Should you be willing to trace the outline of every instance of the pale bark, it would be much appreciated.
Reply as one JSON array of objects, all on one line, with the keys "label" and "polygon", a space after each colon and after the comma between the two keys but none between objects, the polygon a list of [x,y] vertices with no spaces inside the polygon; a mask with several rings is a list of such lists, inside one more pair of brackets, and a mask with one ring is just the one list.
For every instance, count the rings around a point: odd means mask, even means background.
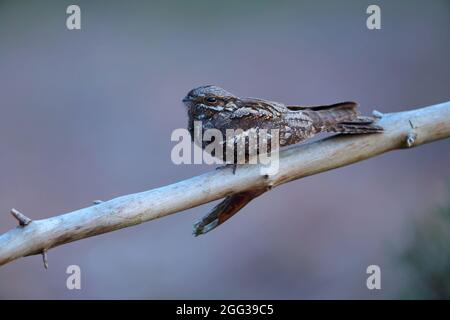
[{"label": "pale bark", "polygon": [[378,124],[384,128],[384,133],[378,134],[351,136],[336,136],[311,143],[297,146],[281,151],[279,173],[273,176],[261,175],[259,166],[253,165],[239,166],[235,176],[231,169],[215,170],[192,178],[159,188],[120,197],[85,208],[46,219],[29,221],[26,216],[14,209],[11,213],[20,221],[18,226],[0,236],[0,265],[28,255],[43,254],[46,262],[46,252],[53,247],[92,236],[131,226],[162,217],[219,199],[231,194],[262,187],[270,188],[297,179],[347,165],[396,149],[407,148],[450,137],[450,102],[410,111],[382,115]]}]

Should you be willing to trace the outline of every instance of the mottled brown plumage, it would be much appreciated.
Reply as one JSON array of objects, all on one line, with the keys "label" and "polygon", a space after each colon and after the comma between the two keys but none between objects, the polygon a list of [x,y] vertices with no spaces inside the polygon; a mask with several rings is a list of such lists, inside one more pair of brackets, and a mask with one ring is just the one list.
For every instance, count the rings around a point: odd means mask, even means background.
[{"label": "mottled brown plumage", "polygon": [[[194,128],[194,121],[201,121],[203,132],[209,129],[220,129],[225,141],[226,129],[243,130],[240,136],[245,139],[245,160],[248,160],[249,150],[247,137],[250,132],[259,133],[261,129],[279,129],[279,145],[283,147],[301,142],[321,132],[332,132],[344,134],[364,134],[380,132],[384,129],[372,123],[376,119],[359,115],[356,102],[343,102],[330,105],[310,106],[295,106],[287,105],[277,102],[254,98],[240,98],[217,86],[208,85],[199,87],[190,91],[183,100],[188,109],[189,122],[188,126],[192,139],[204,148],[211,142],[203,142],[201,138],[195,135]],[[214,209],[212,213],[196,224],[194,234],[200,234],[205,233],[219,225],[230,217],[250,201],[264,192],[259,190],[233,195],[228,197]],[[267,139],[267,151],[270,151],[271,135]],[[237,155],[235,146],[234,151],[233,164],[237,163]],[[225,161],[227,150],[224,145],[223,160]],[[257,153],[261,152],[258,145]]]},{"label": "mottled brown plumage", "polygon": [[[219,129],[225,139],[226,129],[242,129],[244,133],[254,130],[258,133],[262,129],[279,129],[279,143],[281,147],[301,142],[320,132],[333,132],[347,134],[355,134],[381,132],[382,128],[373,124],[374,119],[370,117],[361,117],[357,111],[357,104],[353,102],[343,102],[331,105],[313,106],[290,106],[277,102],[253,98],[240,98],[216,86],[201,86],[190,91],[183,101],[188,108],[189,122],[188,127],[194,140],[194,121],[201,121],[203,131],[210,129]],[[202,142],[202,147],[205,148],[210,142]],[[247,141],[246,156],[248,156],[248,139]],[[270,148],[270,136],[268,136],[268,143]],[[198,137],[197,142],[201,142],[201,137]],[[223,155],[225,156],[225,149]]]}]

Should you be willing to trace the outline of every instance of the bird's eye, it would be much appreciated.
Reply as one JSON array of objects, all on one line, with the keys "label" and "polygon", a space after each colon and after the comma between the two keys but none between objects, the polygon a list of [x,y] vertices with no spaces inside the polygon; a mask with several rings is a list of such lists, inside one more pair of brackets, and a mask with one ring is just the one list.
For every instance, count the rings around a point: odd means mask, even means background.
[{"label": "bird's eye", "polygon": [[214,97],[208,97],[207,96],[206,101],[210,103],[214,103],[218,100]]}]

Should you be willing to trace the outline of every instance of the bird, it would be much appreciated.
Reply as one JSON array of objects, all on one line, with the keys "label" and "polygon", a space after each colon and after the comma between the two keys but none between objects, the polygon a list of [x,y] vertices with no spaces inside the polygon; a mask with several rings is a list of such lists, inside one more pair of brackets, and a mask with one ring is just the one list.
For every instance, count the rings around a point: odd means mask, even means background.
[{"label": "bird", "polygon": [[[357,110],[358,104],[352,101],[348,101],[330,104],[310,106],[300,105],[288,105],[278,102],[257,98],[242,98],[235,95],[218,86],[212,85],[203,85],[189,91],[182,101],[187,108],[188,120],[188,129],[193,141],[205,150],[210,142],[205,141],[197,136],[199,131],[195,129],[195,123],[201,123],[201,132],[211,129],[219,130],[228,144],[227,130],[233,129],[245,138],[251,132],[258,134],[264,131],[277,130],[279,147],[284,147],[302,142],[322,132],[345,134],[370,134],[383,132],[383,128],[375,124],[376,118],[362,115]],[[225,222],[253,199],[265,192],[267,190],[250,190],[228,196],[207,215],[194,225],[194,235],[200,235],[208,232]],[[236,145],[237,141],[235,136],[231,139],[233,147],[231,152],[225,143],[221,154],[212,154],[227,162],[231,157],[234,173],[236,169],[238,156]],[[272,134],[266,134],[267,148],[262,150],[258,144],[255,149],[256,156],[262,152],[270,152]],[[244,139],[245,147],[243,156],[244,162],[250,159],[249,139]]]}]

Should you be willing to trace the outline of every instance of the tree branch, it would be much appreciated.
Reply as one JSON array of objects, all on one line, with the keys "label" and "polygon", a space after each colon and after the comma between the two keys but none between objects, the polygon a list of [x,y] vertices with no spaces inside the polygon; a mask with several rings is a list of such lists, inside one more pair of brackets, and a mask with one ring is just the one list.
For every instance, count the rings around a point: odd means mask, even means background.
[{"label": "tree branch", "polygon": [[290,181],[350,164],[396,149],[409,148],[440,139],[450,137],[450,101],[437,105],[405,112],[386,114],[375,113],[380,118],[379,123],[385,130],[383,134],[351,136],[336,136],[308,144],[298,145],[280,152],[280,171],[274,176],[261,175],[259,165],[241,165],[234,176],[231,169],[217,170],[163,187],[139,193],[124,196],[103,202],[98,202],[93,206],[42,220],[31,220],[16,210],[12,213],[19,221],[19,226],[0,236],[0,265],[28,255],[42,254],[47,265],[47,251],[51,248],[74,241],[142,223],[210,202],[236,193],[259,188],[272,188]]}]

